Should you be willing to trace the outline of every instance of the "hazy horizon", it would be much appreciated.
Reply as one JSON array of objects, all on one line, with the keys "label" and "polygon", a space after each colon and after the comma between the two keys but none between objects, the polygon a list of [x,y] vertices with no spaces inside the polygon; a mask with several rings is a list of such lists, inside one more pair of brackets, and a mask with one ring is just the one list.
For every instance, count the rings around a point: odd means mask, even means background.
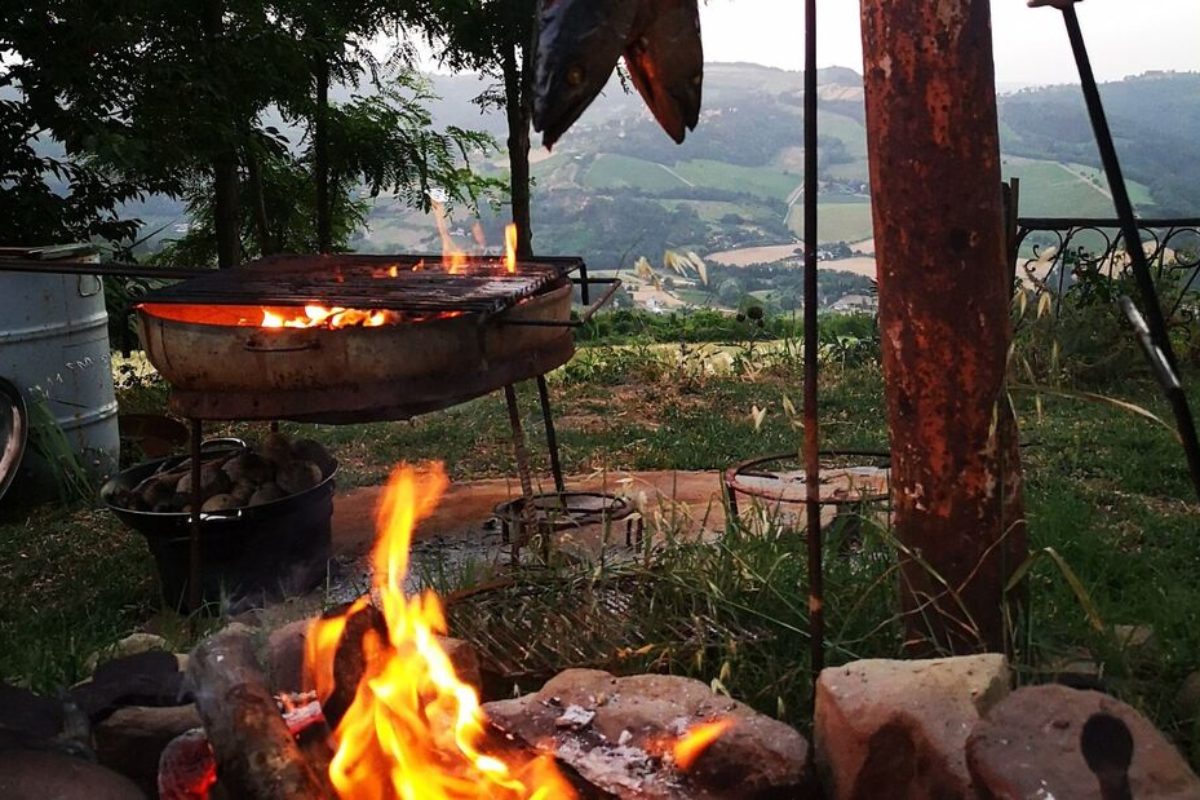
[{"label": "hazy horizon", "polygon": [[[1134,10],[1127,0],[1090,0],[1077,8],[1097,78],[1105,83],[1152,71],[1200,71],[1200,47],[1195,46],[1200,24],[1200,3],[1193,0],[1139,0]],[[799,0],[708,0],[701,5],[701,23],[706,63],[748,63],[794,71],[803,69],[803,3]],[[1060,12],[1050,8],[1029,9],[1023,0],[992,0],[992,12],[997,85],[1002,90],[1079,82]],[[818,0],[818,62],[821,67],[846,67],[862,73],[862,55],[859,4],[853,0]],[[421,47],[423,69],[442,74],[426,47]]]}]

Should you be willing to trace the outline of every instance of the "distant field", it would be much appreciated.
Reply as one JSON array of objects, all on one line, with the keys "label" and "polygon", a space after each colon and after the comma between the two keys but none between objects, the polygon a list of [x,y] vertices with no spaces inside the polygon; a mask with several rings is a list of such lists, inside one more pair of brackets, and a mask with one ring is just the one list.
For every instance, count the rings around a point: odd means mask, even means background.
[{"label": "distant field", "polygon": [[657,164],[644,160],[613,154],[598,155],[582,178],[584,186],[594,189],[634,188],[649,191],[662,191],[686,188],[685,182]]},{"label": "distant field", "polygon": [[[873,233],[870,203],[838,203],[820,205],[818,225],[820,243],[849,242],[860,241],[870,237]],[[797,205],[792,208],[788,224],[797,237],[803,236],[803,206]]]},{"label": "distant field", "polygon": [[674,171],[695,185],[786,200],[790,194],[801,182],[801,177],[768,167],[747,167],[721,162],[699,159],[676,163]]},{"label": "distant field", "polygon": [[731,266],[746,266],[758,263],[771,263],[785,259],[794,255],[796,250],[802,246],[798,243],[793,244],[755,247],[711,253],[705,256],[707,260]]},{"label": "distant field", "polygon": [[680,207],[689,207],[695,210],[700,217],[707,222],[716,222],[728,214],[736,214],[751,222],[758,220],[766,216],[771,216],[777,219],[773,212],[761,205],[743,205],[731,202],[672,199],[664,199],[657,201],[667,209],[674,210]]},{"label": "distant field", "polygon": [[[1113,205],[1106,183],[1097,171],[1081,165],[1066,165],[1055,162],[1012,157],[1004,157],[1002,167],[1004,178],[1019,177],[1021,181],[1020,214],[1026,216],[1110,217],[1114,214]],[[1129,189],[1134,203],[1143,206],[1150,205],[1152,200],[1149,190],[1143,184],[1129,183]],[[1090,178],[1098,178],[1098,185]]]}]

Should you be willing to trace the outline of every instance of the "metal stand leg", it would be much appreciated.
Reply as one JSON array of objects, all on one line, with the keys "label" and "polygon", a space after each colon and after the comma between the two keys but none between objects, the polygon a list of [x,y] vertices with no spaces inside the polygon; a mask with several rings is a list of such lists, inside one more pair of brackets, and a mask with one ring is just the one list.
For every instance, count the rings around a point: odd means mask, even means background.
[{"label": "metal stand leg", "polygon": [[557,438],[551,410],[547,383],[544,375],[536,377],[541,407],[546,434],[551,468],[557,493],[561,496],[565,493],[565,485],[559,453]]},{"label": "metal stand leg", "polygon": [[522,529],[517,536],[512,537],[512,558],[514,563],[518,561],[519,550],[528,534],[533,512],[533,488],[527,447],[514,386],[510,384],[504,388],[506,402],[513,435],[514,451],[523,496],[525,501],[522,517]]},{"label": "metal stand leg", "polygon": [[190,421],[191,433],[191,480],[192,484],[189,550],[188,608],[193,614],[200,608],[202,595],[201,588],[201,508],[203,501],[201,481],[202,477],[201,455],[202,451],[202,421],[193,417]]}]

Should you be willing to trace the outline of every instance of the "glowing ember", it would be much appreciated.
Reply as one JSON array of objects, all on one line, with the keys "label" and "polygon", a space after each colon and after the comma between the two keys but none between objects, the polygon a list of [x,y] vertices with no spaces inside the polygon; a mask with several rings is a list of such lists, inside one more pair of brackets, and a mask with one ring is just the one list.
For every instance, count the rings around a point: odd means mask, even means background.
[{"label": "glowing ember", "polygon": [[[269,328],[327,328],[334,329],[350,327],[377,327],[398,322],[399,318],[395,312],[384,310],[366,310],[337,307],[328,308],[317,305],[305,305],[303,310],[279,309],[264,309],[260,327]],[[290,316],[285,317],[282,312],[291,312]]]},{"label": "glowing ember", "polygon": [[732,726],[733,722],[728,717],[699,725],[692,728],[673,745],[672,752],[676,766],[683,771],[689,770],[698,758],[718,739]]},{"label": "glowing ember", "polygon": [[[432,512],[448,483],[440,464],[422,474],[403,466],[393,473],[376,519],[380,535],[373,552],[374,581],[387,627],[386,641],[370,631],[364,640],[365,672],[352,704],[335,731],[336,754],[330,766],[330,778],[340,798],[423,800],[556,800],[576,797],[573,791],[555,769],[550,756],[515,765],[483,752],[485,721],[475,689],[460,680],[436,636],[446,632],[445,618],[435,593],[406,597],[402,588],[407,571],[409,546],[415,525]],[[344,617],[317,621],[309,634],[308,671],[322,700],[332,691],[332,660],[349,615],[362,608],[363,600]]]}]

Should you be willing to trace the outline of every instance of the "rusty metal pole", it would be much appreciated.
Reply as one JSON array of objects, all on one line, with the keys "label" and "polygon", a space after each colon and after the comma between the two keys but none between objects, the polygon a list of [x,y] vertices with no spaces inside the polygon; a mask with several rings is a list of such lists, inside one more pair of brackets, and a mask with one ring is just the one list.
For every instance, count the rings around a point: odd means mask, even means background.
[{"label": "rusty metal pole", "polygon": [[1005,646],[1004,585],[1027,551],[1020,488],[1020,465],[1002,433],[1009,408],[1003,386],[1011,331],[992,42],[989,0],[944,0],[934,3],[862,0],[867,125],[879,285],[881,339],[892,447],[896,534],[907,552],[902,555],[903,599],[907,638],[913,652],[998,650]]},{"label": "rusty metal pole", "polygon": [[824,666],[825,615],[824,604],[823,555],[820,496],[820,449],[818,403],[818,266],[817,257],[818,235],[818,150],[816,0],[806,0],[806,54],[804,112],[804,440],[804,455],[806,494],[806,529],[808,560],[808,601],[810,636],[810,662],[814,691],[820,673]]}]

